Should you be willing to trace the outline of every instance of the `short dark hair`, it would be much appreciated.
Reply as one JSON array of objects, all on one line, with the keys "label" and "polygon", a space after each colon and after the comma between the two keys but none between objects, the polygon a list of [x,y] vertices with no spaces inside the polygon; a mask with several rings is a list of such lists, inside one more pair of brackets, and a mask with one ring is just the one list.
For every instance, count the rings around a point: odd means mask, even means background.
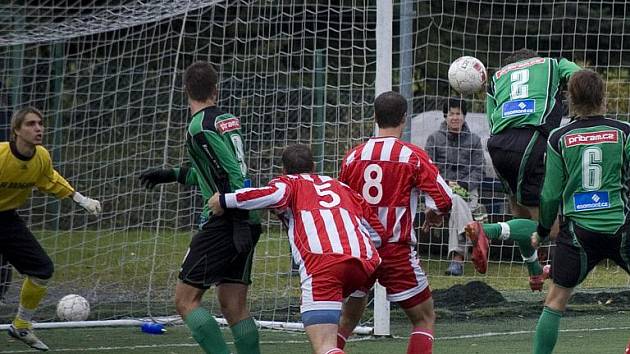
[{"label": "short dark hair", "polygon": [[374,101],[374,113],[376,122],[379,128],[389,128],[398,127],[403,122],[407,109],[407,101],[403,96],[396,92],[392,91],[381,93]]},{"label": "short dark hair", "polygon": [[190,99],[197,101],[204,101],[214,96],[217,92],[218,76],[217,72],[211,64],[207,62],[200,61],[192,64],[187,68],[184,74],[183,82],[186,92]]},{"label": "short dark hair", "polygon": [[291,174],[310,173],[314,171],[314,162],[312,152],[308,146],[301,144],[293,144],[295,145],[290,145],[285,148],[282,155],[282,161],[284,170],[286,174]]},{"label": "short dark hair", "polygon": [[15,141],[17,137],[16,130],[20,129],[25,119],[28,114],[35,114],[43,121],[44,118],[42,113],[36,108],[31,106],[27,106],[17,111],[12,115],[10,124],[11,128],[11,133],[10,140]]},{"label": "short dark hair", "polygon": [[598,73],[591,70],[583,69],[572,74],[569,80],[568,85],[569,108],[571,113],[580,117],[584,117],[601,114],[605,112],[606,96],[605,84],[602,78]]},{"label": "short dark hair", "polygon": [[524,48],[517,50],[504,59],[503,63],[503,67],[504,66],[524,60],[539,57],[538,53],[530,49]]},{"label": "short dark hair", "polygon": [[467,114],[467,105],[466,101],[456,97],[449,97],[444,103],[442,109],[445,118],[451,108],[459,108],[464,116]]}]

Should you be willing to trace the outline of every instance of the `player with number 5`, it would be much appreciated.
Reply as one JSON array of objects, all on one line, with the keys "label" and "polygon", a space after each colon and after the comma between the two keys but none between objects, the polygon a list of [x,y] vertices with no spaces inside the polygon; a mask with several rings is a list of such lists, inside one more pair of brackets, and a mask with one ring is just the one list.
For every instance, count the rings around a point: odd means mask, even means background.
[{"label": "player with number 5", "polygon": [[[451,210],[451,190],[424,150],[414,145],[400,140],[406,119],[407,101],[402,95],[390,91],[379,95],[374,101],[374,116],[379,129],[377,136],[350,150],[342,162],[339,179],[361,194],[372,207],[387,230],[388,238],[378,250],[383,261],[377,272],[378,282],[386,288],[388,300],[398,303],[404,310],[413,326],[408,346],[408,353],[421,354],[432,352],[433,326],[435,318],[431,293],[426,275],[421,267],[415,251],[417,240],[413,226],[420,195],[426,194],[425,229],[440,222],[443,215]],[[367,303],[367,293],[355,293],[344,305],[337,345],[342,348],[358,322]]]},{"label": "player with number 5", "polygon": [[302,295],[301,313],[304,326],[315,354],[342,354],[344,350],[337,348],[337,332],[343,299],[356,290],[367,291],[374,282],[374,272],[380,261],[374,243],[379,244],[385,235],[385,230],[371,208],[359,194],[333,178],[313,173],[314,163],[310,149],[304,145],[291,145],[284,150],[282,157],[284,175],[270,181],[266,187],[241,189],[231,193],[214,195],[208,203],[215,215],[238,208],[247,209],[271,208],[285,224],[295,263],[299,265]]}]

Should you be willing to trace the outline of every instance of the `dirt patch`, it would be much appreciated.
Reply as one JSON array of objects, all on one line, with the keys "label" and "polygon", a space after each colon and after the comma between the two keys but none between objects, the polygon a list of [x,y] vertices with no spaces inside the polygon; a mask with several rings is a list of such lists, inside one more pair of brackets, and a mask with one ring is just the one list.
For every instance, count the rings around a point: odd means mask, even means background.
[{"label": "dirt patch", "polygon": [[452,309],[492,307],[498,305],[504,304],[507,302],[503,296],[499,292],[483,282],[477,281],[473,281],[465,284],[458,284],[443,290],[436,290],[432,292],[434,303],[437,308],[447,308]]}]

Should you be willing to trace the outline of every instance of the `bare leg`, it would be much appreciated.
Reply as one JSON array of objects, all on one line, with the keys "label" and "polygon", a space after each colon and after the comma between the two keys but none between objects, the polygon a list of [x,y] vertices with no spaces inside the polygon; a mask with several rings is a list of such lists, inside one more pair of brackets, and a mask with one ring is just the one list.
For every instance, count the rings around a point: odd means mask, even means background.
[{"label": "bare leg", "polygon": [[324,354],[333,349],[337,347],[337,337],[338,325],[334,324],[315,324],[315,325],[306,326],[305,330],[310,342],[311,342],[314,354]]}]

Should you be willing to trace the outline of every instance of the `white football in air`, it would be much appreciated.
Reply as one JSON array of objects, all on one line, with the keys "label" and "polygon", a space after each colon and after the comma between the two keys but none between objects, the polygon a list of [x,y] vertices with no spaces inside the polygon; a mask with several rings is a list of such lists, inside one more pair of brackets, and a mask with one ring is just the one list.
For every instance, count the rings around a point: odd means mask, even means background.
[{"label": "white football in air", "polygon": [[487,72],[483,63],[475,57],[469,56],[464,56],[455,60],[450,66],[448,72],[448,79],[452,88],[462,94],[472,94],[478,92],[484,88],[487,78]]},{"label": "white football in air", "polygon": [[60,320],[65,321],[83,321],[87,319],[90,313],[90,306],[87,300],[83,297],[79,295],[73,294],[64,296],[58,303],[57,306],[57,315]]}]

